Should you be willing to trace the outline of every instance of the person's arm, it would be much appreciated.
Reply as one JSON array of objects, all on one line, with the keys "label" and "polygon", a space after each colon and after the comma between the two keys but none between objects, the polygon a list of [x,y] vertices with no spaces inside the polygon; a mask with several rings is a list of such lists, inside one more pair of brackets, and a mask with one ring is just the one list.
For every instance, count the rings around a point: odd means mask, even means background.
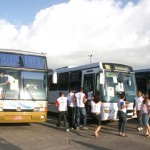
[{"label": "person's arm", "polygon": [[83,100],[84,103],[86,103],[87,99],[86,100],[86,95],[84,95]]},{"label": "person's arm", "polygon": [[55,106],[58,107],[59,105],[59,103],[56,99]]},{"label": "person's arm", "polygon": [[126,104],[123,102],[120,103],[121,109],[127,108],[126,107],[129,105],[127,104]]}]

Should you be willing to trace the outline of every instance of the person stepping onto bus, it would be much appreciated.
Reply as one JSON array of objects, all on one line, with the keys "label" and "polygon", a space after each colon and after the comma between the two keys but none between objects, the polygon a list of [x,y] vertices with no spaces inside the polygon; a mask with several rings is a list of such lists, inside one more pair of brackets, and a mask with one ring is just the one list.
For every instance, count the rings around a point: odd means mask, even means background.
[{"label": "person stepping onto bus", "polygon": [[101,112],[101,106],[102,104],[100,100],[100,96],[101,95],[97,94],[93,97],[95,98],[91,100],[91,109],[92,117],[94,121],[96,124],[97,125],[93,128],[95,129],[94,134],[96,138],[98,137],[100,129],[101,129],[101,115],[100,110]]},{"label": "person stepping onto bus", "polygon": [[83,121],[83,130],[89,129],[87,127],[87,115],[85,106],[86,100],[87,102],[86,96],[83,92],[83,88],[81,86],[80,91],[81,92],[76,93],[75,96],[75,100],[77,107],[76,108],[76,112],[77,126],[77,130],[80,129],[80,119],[82,115]]},{"label": "person stepping onto bus", "polygon": [[[139,131],[143,130],[142,117],[140,107],[141,109],[141,105],[143,101],[144,100],[142,96],[142,93],[139,89],[137,96],[137,98],[136,96],[134,101],[133,108],[133,113],[134,111],[135,113],[135,109],[136,107],[136,114],[138,119],[138,123],[137,130]],[[134,113],[132,114],[135,115]]]},{"label": "person stepping onto bus", "polygon": [[118,108],[118,112],[119,122],[118,126],[119,130],[119,135],[125,137],[127,136],[125,133],[126,121],[127,123],[126,119],[127,121],[126,115],[126,111],[127,109],[126,108],[129,104],[125,102],[125,96],[124,95],[120,95],[119,98],[118,103],[117,101]]},{"label": "person stepping onto bus", "polygon": [[69,131],[67,123],[67,110],[68,98],[66,97],[64,97],[64,93],[62,92],[60,92],[59,95],[60,97],[56,100],[55,104],[57,108],[58,106],[58,114],[57,123],[57,127],[60,127],[60,123],[63,116],[65,128],[66,131]]},{"label": "person stepping onto bus", "polygon": [[72,129],[76,128],[75,127],[75,119],[76,115],[75,117],[76,113],[76,104],[74,100],[75,96],[75,93],[70,89],[69,93],[68,93],[67,97],[69,101],[68,112],[68,117],[69,127]]}]

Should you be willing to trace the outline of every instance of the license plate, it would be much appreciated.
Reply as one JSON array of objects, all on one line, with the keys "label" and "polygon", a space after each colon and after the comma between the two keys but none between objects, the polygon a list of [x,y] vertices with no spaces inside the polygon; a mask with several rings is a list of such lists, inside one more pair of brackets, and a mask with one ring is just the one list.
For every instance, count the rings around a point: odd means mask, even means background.
[{"label": "license plate", "polygon": [[16,120],[23,120],[23,116],[13,116],[13,119]]}]

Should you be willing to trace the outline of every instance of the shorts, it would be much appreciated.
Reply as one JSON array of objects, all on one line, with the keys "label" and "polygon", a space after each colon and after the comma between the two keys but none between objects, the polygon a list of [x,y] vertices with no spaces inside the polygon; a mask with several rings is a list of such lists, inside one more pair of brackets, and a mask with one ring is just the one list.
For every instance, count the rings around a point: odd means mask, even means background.
[{"label": "shorts", "polygon": [[92,113],[92,119],[95,121],[93,122],[97,124],[96,125],[100,126],[101,124],[101,114]]},{"label": "shorts", "polygon": [[149,118],[148,114],[142,114],[142,117],[143,125],[148,125],[149,123]]}]

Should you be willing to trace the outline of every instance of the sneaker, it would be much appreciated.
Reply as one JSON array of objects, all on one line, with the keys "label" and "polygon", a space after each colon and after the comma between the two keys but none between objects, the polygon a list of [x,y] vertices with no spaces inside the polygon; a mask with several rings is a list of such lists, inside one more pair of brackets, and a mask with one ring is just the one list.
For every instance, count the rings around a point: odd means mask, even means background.
[{"label": "sneaker", "polygon": [[141,130],[140,127],[137,127],[137,131],[140,131]]},{"label": "sneaker", "polygon": [[119,135],[122,136],[122,132],[120,132]]},{"label": "sneaker", "polygon": [[76,130],[80,130],[79,126],[78,128],[77,126]]},{"label": "sneaker", "polygon": [[69,129],[66,129],[66,132],[69,132]]},{"label": "sneaker", "polygon": [[83,130],[87,130],[88,128],[87,127],[83,127]]},{"label": "sneaker", "polygon": [[140,131],[143,130],[143,127],[140,127]]},{"label": "sneaker", "polygon": [[121,136],[123,137],[127,137],[128,136],[124,133],[123,132]]}]

